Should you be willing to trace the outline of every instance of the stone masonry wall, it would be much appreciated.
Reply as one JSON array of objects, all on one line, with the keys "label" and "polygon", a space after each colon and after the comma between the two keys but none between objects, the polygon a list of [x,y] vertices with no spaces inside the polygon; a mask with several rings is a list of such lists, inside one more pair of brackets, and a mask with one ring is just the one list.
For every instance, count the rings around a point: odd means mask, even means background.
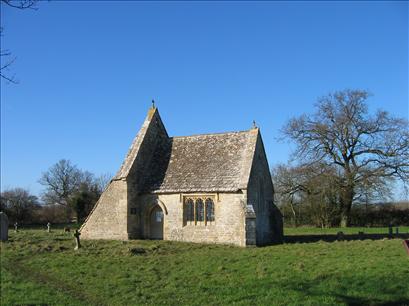
[{"label": "stone masonry wall", "polygon": [[80,229],[82,239],[105,239],[126,240],[128,239],[127,226],[127,183],[123,180],[113,180],[104,192],[86,221]]},{"label": "stone masonry wall", "polygon": [[262,140],[260,135],[258,135],[256,146],[248,187],[248,204],[253,205],[256,216],[256,229],[257,245],[263,245],[275,242],[281,242],[283,233],[281,213],[274,204],[274,190],[268,164],[263,145]]},{"label": "stone masonry wall", "polygon": [[139,196],[138,203],[131,204],[130,207],[136,207],[140,205],[141,209],[141,216],[137,219],[141,220],[141,230],[143,238],[149,238],[149,226],[148,222],[150,209],[157,204],[165,208],[164,215],[164,239],[169,240],[208,243],[214,243],[231,244],[241,246],[245,246],[245,228],[244,215],[245,195],[242,193],[219,193],[219,202],[215,197],[215,221],[206,225],[202,224],[194,225],[184,225],[183,214],[183,205],[180,194],[164,194],[154,195],[152,194]]}]

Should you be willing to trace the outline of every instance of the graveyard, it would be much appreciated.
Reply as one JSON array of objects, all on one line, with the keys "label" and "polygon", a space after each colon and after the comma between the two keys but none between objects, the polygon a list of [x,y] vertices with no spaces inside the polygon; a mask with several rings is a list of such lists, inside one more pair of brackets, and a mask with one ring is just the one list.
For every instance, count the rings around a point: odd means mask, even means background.
[{"label": "graveyard", "polygon": [[0,306],[218,305],[409,306],[409,55],[409,1],[70,1],[0,0],[0,153]]},{"label": "graveyard", "polygon": [[[264,247],[251,247],[245,248],[223,245],[146,240],[115,241],[103,240],[81,240],[81,247],[76,250],[75,229],[68,232],[61,227],[51,226],[50,230],[45,226],[34,228],[19,228],[17,232],[11,226],[8,241],[1,243],[1,305],[30,304],[65,305],[161,305],[210,305],[226,304],[323,305],[404,305],[409,303],[409,255],[403,246],[401,238],[409,235],[409,227],[399,227],[400,237],[388,237],[388,228],[369,229],[365,228],[350,228],[345,231],[345,238],[360,231],[386,236],[380,239],[362,239],[327,242],[323,241],[299,243],[294,242]],[[285,229],[286,237],[305,235],[336,235],[340,229],[323,230],[312,228]]]}]

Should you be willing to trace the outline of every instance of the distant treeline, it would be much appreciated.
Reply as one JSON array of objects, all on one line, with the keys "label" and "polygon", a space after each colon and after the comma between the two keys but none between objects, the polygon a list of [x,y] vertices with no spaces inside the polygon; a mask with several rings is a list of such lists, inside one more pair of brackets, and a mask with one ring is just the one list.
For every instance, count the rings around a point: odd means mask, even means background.
[{"label": "distant treeline", "polygon": [[44,187],[43,191],[40,198],[32,194],[27,190],[23,188],[12,188],[2,191],[0,195],[0,210],[6,213],[11,224],[17,223],[24,224],[69,223],[74,221],[80,223],[85,220],[109,182],[112,175],[108,174],[97,176],[90,172],[79,169],[68,160],[62,159],[50,167],[47,171],[43,173],[39,181]]},{"label": "distant treeline", "polygon": [[[409,226],[409,202],[390,202],[388,203],[381,203],[366,205],[354,205],[351,210],[351,217],[350,226],[369,227],[385,227],[390,225],[395,226]],[[329,227],[338,225],[337,214],[323,213],[306,205],[294,206],[295,212],[288,206],[280,207],[284,217],[284,223],[286,227],[303,226]]]}]

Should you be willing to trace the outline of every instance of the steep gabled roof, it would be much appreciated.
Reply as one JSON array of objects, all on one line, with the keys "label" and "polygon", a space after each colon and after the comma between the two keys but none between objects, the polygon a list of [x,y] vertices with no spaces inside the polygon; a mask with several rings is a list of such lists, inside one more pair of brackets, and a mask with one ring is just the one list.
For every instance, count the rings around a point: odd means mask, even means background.
[{"label": "steep gabled roof", "polygon": [[184,137],[174,137],[170,139],[169,147],[166,151],[167,156],[163,156],[163,152],[154,151],[160,153],[153,156],[151,164],[151,173],[145,182],[143,187],[143,191],[160,192],[212,192],[235,191],[246,188],[252,160],[257,133],[251,131],[190,136]]},{"label": "steep gabled roof", "polygon": [[[144,144],[155,145],[152,156],[149,157],[149,164],[143,167],[143,179],[134,180],[139,182],[137,188],[139,192],[167,193],[180,192],[233,192],[247,188],[249,178],[257,140],[259,136],[259,129],[255,128],[247,131],[176,137],[169,138],[166,133],[166,141],[154,143],[150,140],[146,140],[148,131],[162,130],[163,125],[156,107],[148,115],[140,131],[135,139],[125,160],[115,179],[127,178],[130,174],[130,170],[136,162]],[[160,129],[150,128],[153,122],[160,123]]]}]

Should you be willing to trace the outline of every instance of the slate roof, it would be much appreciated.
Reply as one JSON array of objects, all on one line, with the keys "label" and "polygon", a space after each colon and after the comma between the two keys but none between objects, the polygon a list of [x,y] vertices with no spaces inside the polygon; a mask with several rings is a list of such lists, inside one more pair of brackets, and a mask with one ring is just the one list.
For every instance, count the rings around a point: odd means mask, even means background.
[{"label": "slate roof", "polygon": [[163,193],[180,192],[230,192],[239,190],[247,187],[248,178],[250,174],[251,166],[258,132],[258,128],[248,131],[200,135],[170,138],[169,143],[167,147],[155,151],[150,164],[150,172],[144,181],[144,185],[141,189],[145,192]]},{"label": "slate roof", "polygon": [[[113,180],[128,179],[128,175],[135,176],[136,180],[129,180],[135,182],[138,192],[145,193],[149,192],[156,193],[205,192],[233,192],[247,188],[259,131],[258,127],[246,131],[175,137],[169,137],[156,108],[151,108],[139,132],[135,138],[121,167]],[[146,150],[150,145],[152,149]],[[149,151],[149,157],[145,154]]]}]

